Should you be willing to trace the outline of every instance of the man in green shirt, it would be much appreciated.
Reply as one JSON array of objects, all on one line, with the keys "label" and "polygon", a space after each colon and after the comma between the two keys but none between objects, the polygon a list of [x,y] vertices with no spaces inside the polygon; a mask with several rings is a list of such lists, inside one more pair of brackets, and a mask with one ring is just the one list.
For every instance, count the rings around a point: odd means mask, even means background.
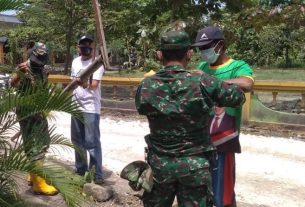
[{"label": "man in green shirt", "polygon": [[214,148],[211,144],[209,136],[208,120],[211,109],[215,104],[221,107],[224,106],[237,107],[241,106],[244,101],[244,94],[236,85],[225,83],[212,76],[200,71],[192,72],[185,69],[192,55],[192,50],[188,34],[182,31],[172,31],[162,35],[161,40],[160,49],[157,53],[157,57],[161,61],[163,66],[155,75],[145,78],[139,85],[136,96],[136,106],[139,113],[146,116],[149,123],[150,133],[144,137],[148,148],[147,161],[151,168],[153,175],[153,186],[151,191],[145,191],[143,198],[144,207],[156,206],[163,207],[171,207],[176,195],[179,206],[188,207],[211,207],[211,181],[209,159]]},{"label": "man in green shirt", "polygon": [[[214,158],[212,164],[213,165],[212,169],[214,200],[216,207],[227,207],[236,206],[234,189],[235,181],[235,153],[240,153],[241,149],[239,141],[239,134],[240,128],[242,107],[241,106],[237,108],[225,107],[225,113],[226,115],[234,118],[227,119],[229,118],[223,119],[221,115],[221,124],[216,122],[220,119],[216,115],[212,121],[210,121],[210,131],[213,143],[217,150],[217,154]],[[235,60],[229,57],[226,53],[226,47],[224,35],[220,28],[212,26],[208,26],[197,32],[196,42],[193,46],[199,49],[203,61],[199,63],[198,68],[203,71],[229,83],[237,84],[244,92],[249,92],[252,90],[254,82],[252,69],[247,63],[241,60]],[[236,123],[225,123],[228,122],[232,122],[232,120]],[[232,126],[231,128],[227,126]]]}]

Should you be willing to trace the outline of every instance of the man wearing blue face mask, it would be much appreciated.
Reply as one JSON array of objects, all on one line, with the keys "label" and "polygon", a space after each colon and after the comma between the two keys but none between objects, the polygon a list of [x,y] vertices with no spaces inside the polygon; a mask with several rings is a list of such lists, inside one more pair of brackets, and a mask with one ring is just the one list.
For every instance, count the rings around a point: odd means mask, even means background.
[{"label": "man wearing blue face mask", "polygon": [[[233,124],[238,130],[226,130],[221,130],[229,127],[222,127],[225,126],[231,126],[232,123],[225,123],[222,119],[221,125],[219,121],[220,117],[215,114],[210,124],[211,140],[217,151],[211,162],[212,170],[212,180],[214,196],[214,205],[217,207],[232,207],[236,206],[234,187],[235,183],[235,153],[240,153],[241,149],[239,141],[239,137],[241,118],[242,107],[234,108],[226,107],[224,112],[234,118],[232,119],[228,119],[229,122],[236,121]],[[225,82],[237,84],[244,92],[249,92],[252,90],[254,82],[252,69],[247,63],[241,60],[235,60],[229,57],[226,53],[225,39],[223,33],[219,27],[209,26],[198,31],[195,44],[192,46],[197,48],[200,51],[202,60],[197,67],[199,69],[209,74],[215,75],[219,79],[225,80]]]},{"label": "man wearing blue face mask", "polygon": [[[93,62],[94,56],[93,50],[94,46],[93,38],[89,36],[84,36],[79,39],[78,46],[80,56],[73,60],[71,70],[71,78],[79,80],[78,87],[73,90],[73,98],[78,104],[79,109],[83,112],[84,121],[83,122],[73,117],[71,119],[71,138],[72,142],[78,149],[75,153],[75,161],[76,173],[80,175],[84,175],[88,169],[95,168],[95,175],[94,180],[96,184],[103,184],[102,163],[102,152],[100,138],[100,132],[99,125],[101,105],[101,88],[100,83],[104,70],[103,66],[93,73],[89,80],[84,81],[80,81],[79,76],[82,72],[84,70]],[[87,161],[87,152],[89,152],[90,158],[89,167]]]}]

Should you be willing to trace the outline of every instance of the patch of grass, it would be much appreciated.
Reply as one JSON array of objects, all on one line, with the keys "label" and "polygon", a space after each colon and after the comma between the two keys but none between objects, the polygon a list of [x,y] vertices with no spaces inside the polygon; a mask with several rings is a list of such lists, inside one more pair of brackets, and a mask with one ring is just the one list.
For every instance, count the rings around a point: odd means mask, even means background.
[{"label": "patch of grass", "polygon": [[[254,69],[254,73],[256,81],[257,80],[277,80],[298,81],[305,81],[305,69],[282,69],[275,68],[271,69]],[[119,77],[135,77],[139,78],[140,77],[144,77],[145,72],[134,69],[132,70],[122,70],[121,72],[115,71],[108,71],[106,72],[106,76]]]},{"label": "patch of grass", "polygon": [[106,71],[105,76],[118,77],[122,77],[139,78],[144,77],[145,71],[135,70],[137,69],[129,70],[131,69],[126,69],[124,70],[120,71],[122,72],[116,71]]},{"label": "patch of grass", "polygon": [[289,68],[291,69],[255,69],[254,71],[255,79],[258,80],[277,80],[296,81],[305,81],[305,69],[295,69]]}]

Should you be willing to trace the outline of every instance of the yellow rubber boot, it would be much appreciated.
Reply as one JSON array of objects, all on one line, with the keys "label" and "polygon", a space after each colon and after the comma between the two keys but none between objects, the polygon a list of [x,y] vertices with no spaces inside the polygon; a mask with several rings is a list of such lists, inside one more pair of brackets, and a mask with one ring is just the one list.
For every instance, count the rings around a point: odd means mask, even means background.
[{"label": "yellow rubber boot", "polygon": [[45,180],[42,177],[32,174],[31,175],[33,183],[32,189],[35,194],[47,195],[48,196],[56,195],[58,192],[58,191],[54,186],[50,185],[47,184]]},{"label": "yellow rubber boot", "polygon": [[32,178],[31,174],[28,174],[26,180],[27,178],[27,182],[29,186],[32,186],[33,184]]}]

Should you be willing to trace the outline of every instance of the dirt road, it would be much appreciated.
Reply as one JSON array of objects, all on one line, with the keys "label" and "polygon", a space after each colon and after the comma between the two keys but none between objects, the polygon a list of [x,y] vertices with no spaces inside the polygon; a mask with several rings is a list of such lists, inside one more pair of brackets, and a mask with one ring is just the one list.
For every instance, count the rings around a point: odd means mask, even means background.
[{"label": "dirt road", "polygon": [[236,188],[237,198],[241,205],[239,206],[256,206],[265,207],[269,206],[286,207],[305,207],[305,181],[304,177],[305,169],[305,144],[304,142],[291,139],[247,135],[243,135],[241,139],[241,143],[243,147],[243,153],[237,156],[237,184]]},{"label": "dirt road", "polygon": [[[296,140],[294,137],[289,138],[267,137],[254,135],[242,134],[241,141],[243,153],[237,155],[237,175],[236,190],[238,205],[240,207],[305,207],[305,141]],[[143,160],[143,149],[145,145],[143,137],[149,131],[147,123],[144,119],[138,120],[126,115],[125,117],[107,116],[102,117],[100,125],[103,151],[103,165],[108,169],[118,174],[125,165],[135,160]],[[69,137],[70,129],[69,122],[63,120],[69,120],[68,115],[56,114],[57,119],[57,132],[61,133]],[[128,194],[125,195],[121,203],[113,206],[135,206],[135,203],[128,201]],[[74,160],[73,152],[65,151],[59,156],[63,159]]]}]

